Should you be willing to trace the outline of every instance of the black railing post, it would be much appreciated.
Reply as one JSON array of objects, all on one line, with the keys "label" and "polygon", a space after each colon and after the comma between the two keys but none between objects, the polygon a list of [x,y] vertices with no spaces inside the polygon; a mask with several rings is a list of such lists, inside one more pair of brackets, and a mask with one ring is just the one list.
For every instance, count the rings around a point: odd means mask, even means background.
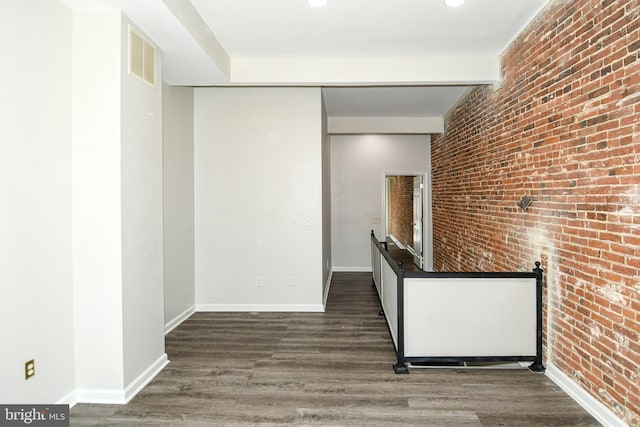
[{"label": "black railing post", "polygon": [[541,263],[537,261],[533,270],[536,275],[536,350],[536,356],[534,361],[528,368],[533,372],[545,372],[542,355],[543,351],[543,319],[542,296],[542,287],[543,271],[540,267]]},{"label": "black railing post", "polygon": [[393,367],[395,374],[408,374],[409,372],[404,360],[404,277],[405,273],[402,261],[398,262],[397,281],[397,348],[396,353],[397,361]]}]

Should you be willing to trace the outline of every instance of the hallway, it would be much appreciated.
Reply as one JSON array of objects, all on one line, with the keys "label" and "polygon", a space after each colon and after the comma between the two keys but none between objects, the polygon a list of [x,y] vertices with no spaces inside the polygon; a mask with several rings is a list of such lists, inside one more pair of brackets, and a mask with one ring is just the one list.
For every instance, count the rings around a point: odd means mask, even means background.
[{"label": "hallway", "polygon": [[71,425],[197,425],[361,425],[494,426],[531,425],[598,426],[596,421],[543,375],[533,374],[525,369],[508,370],[448,369],[412,369],[409,375],[394,375],[392,368],[395,357],[385,322],[378,314],[379,306],[369,273],[334,273],[326,313],[197,313],[166,336],[166,350],[171,363],[126,406],[78,404],[71,411]]}]

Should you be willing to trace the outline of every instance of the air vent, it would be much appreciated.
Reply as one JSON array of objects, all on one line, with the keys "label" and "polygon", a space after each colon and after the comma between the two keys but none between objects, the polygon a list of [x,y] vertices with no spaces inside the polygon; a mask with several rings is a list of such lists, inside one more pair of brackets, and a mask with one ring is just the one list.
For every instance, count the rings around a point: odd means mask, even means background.
[{"label": "air vent", "polygon": [[152,44],[130,26],[129,28],[129,73],[139,78],[150,85],[154,87],[156,83],[155,72],[155,46]]}]

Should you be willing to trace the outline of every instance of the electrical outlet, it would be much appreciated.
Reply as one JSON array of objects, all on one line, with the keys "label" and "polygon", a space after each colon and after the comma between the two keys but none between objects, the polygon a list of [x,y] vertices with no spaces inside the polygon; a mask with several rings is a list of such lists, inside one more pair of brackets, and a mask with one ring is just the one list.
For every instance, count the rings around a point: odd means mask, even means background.
[{"label": "electrical outlet", "polygon": [[256,276],[256,286],[260,287],[264,286],[264,284],[262,276]]},{"label": "electrical outlet", "polygon": [[31,378],[35,375],[35,359],[33,359],[26,362],[25,363],[25,380],[27,380]]},{"label": "electrical outlet", "polygon": [[288,279],[288,286],[291,287],[295,287],[296,285],[296,280],[295,276],[291,275]]}]

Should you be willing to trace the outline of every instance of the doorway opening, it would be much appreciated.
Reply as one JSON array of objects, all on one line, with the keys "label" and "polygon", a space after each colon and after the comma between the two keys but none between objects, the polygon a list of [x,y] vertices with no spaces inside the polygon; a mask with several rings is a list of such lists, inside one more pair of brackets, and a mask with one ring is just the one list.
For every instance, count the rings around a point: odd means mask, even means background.
[{"label": "doorway opening", "polygon": [[423,249],[424,233],[423,217],[424,211],[424,175],[385,175],[385,236],[400,248],[405,249],[413,256],[413,261],[421,270],[424,266],[424,253]]}]

